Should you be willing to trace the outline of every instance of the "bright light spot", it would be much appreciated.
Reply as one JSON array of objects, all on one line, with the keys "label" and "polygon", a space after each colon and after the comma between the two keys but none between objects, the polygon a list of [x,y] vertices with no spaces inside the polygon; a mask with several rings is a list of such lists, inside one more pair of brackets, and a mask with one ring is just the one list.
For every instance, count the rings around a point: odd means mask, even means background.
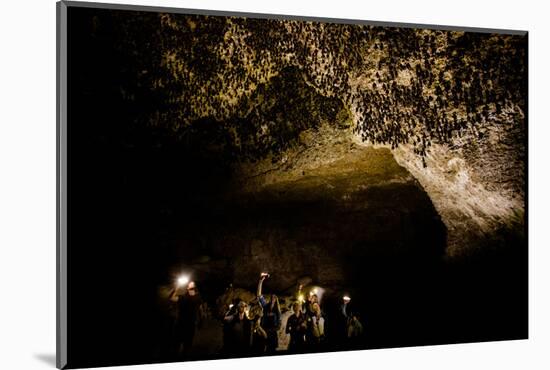
[{"label": "bright light spot", "polygon": [[304,301],[304,296],[303,295],[299,295],[298,297],[298,301],[303,303]]},{"label": "bright light spot", "polygon": [[343,299],[345,302],[348,302],[352,299],[348,296],[344,296]]},{"label": "bright light spot", "polygon": [[182,286],[186,285],[189,281],[189,277],[186,275],[181,275],[177,280],[177,282],[178,286]]}]

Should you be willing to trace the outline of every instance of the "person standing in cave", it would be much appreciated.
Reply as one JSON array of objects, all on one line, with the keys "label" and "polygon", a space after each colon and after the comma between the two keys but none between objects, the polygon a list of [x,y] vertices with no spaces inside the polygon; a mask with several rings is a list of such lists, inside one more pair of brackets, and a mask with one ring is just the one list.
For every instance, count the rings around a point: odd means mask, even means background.
[{"label": "person standing in cave", "polygon": [[312,311],[312,315],[307,319],[308,323],[308,328],[306,338],[308,345],[312,350],[316,350],[323,341],[325,332],[324,327],[324,320],[320,306],[318,303],[313,303],[311,306]]},{"label": "person standing in cave", "polygon": [[200,306],[203,302],[196,286],[195,282],[192,281],[187,284],[186,291],[180,295],[178,287],[174,288],[170,295],[170,300],[177,303],[177,315],[175,329],[175,338],[178,345],[177,352],[178,356],[184,354],[189,354],[193,345],[193,340],[197,329],[201,324]]},{"label": "person standing in cave", "polygon": [[260,303],[258,302],[252,306],[249,311],[249,317],[251,321],[252,326],[251,327],[251,352],[255,355],[261,355],[266,352],[267,342],[267,335],[266,331],[262,328],[262,320],[264,311]]},{"label": "person standing in cave", "polygon": [[347,296],[344,296],[340,305],[339,306],[335,316],[334,325],[335,323],[335,342],[340,346],[348,343],[348,326],[351,318],[350,313],[350,303],[351,299]]},{"label": "person standing in cave", "polygon": [[306,302],[305,307],[305,312],[307,316],[312,317],[316,314],[313,307],[315,304],[319,304],[319,300],[317,294],[316,294],[312,292],[311,291]]},{"label": "person standing in cave", "polygon": [[232,335],[232,329],[230,321],[225,320],[226,317],[231,317],[237,313],[238,307],[238,303],[239,303],[238,299],[234,299],[232,303],[228,307],[226,311],[223,316],[224,317],[223,324],[222,328],[223,342],[222,352],[226,353],[230,353],[233,340]]},{"label": "person standing in cave", "polygon": [[292,307],[294,312],[288,319],[285,332],[290,335],[290,340],[288,348],[289,352],[299,353],[304,351],[305,347],[305,337],[307,329],[307,322],[305,314],[302,311],[302,306],[300,302],[295,302]]},{"label": "person standing in cave", "polygon": [[228,326],[229,331],[228,340],[228,345],[227,349],[230,354],[239,355],[245,355],[250,352],[252,337],[252,331],[253,323],[248,317],[246,313],[247,304],[243,301],[239,301],[236,312],[229,314],[224,317],[224,321]]},{"label": "person standing in cave", "polygon": [[363,326],[359,319],[360,319],[359,312],[351,312],[348,324],[347,331],[347,335],[350,346],[355,347],[361,346],[360,345],[364,335],[364,331]]},{"label": "person standing in cave", "polygon": [[263,282],[269,275],[265,273],[262,273],[258,284],[257,295],[259,302],[263,309],[263,317],[261,322],[261,326],[267,335],[267,347],[266,349],[268,353],[275,353],[278,346],[278,333],[281,323],[281,312],[278,298],[275,294],[271,294],[269,303],[262,294],[262,286]]},{"label": "person standing in cave", "polygon": [[[306,333],[306,342],[309,346],[314,344],[317,340],[313,337],[314,331],[312,325],[317,321],[313,319],[316,317],[315,305],[320,307],[318,301],[318,295],[311,291],[304,305],[304,310],[303,310],[307,323],[308,329]],[[299,296],[302,297],[302,295]]]}]

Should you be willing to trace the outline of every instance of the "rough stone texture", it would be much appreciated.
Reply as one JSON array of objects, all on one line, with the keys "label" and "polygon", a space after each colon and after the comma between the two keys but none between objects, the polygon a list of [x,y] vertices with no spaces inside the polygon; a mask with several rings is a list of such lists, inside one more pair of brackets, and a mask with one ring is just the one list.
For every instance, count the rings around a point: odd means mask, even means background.
[{"label": "rough stone texture", "polygon": [[524,228],[525,182],[525,137],[524,116],[518,108],[503,113],[492,121],[478,124],[480,133],[476,139],[470,137],[454,140],[452,145],[434,145],[428,153],[426,160],[427,167],[423,167],[422,162],[408,146],[402,146],[393,151],[396,161],[408,170],[422,185],[427,192],[446,225],[448,232],[448,256],[455,257],[470,253],[483,244],[486,238],[490,238],[501,229],[508,229],[521,234]]},{"label": "rough stone texture", "polygon": [[[420,29],[396,28],[278,20],[263,21],[236,17],[224,18],[160,14],[140,14],[163,31],[142,37],[149,42],[136,43],[132,37],[119,40],[140,56],[135,76],[126,87],[153,94],[144,101],[163,101],[162,110],[154,107],[145,121],[150,127],[169,129],[182,146],[191,141],[224,159],[252,160],[238,168],[239,188],[252,193],[260,191],[266,186],[284,186],[313,173],[322,179],[324,169],[340,160],[337,169],[352,178],[363,169],[356,165],[358,147],[371,144],[389,145],[398,163],[414,176],[430,197],[448,229],[448,257],[469,253],[502,228],[521,232],[524,212],[524,191],[525,127],[521,109],[525,107],[526,38],[518,35],[503,35]],[[134,35],[138,24],[121,16],[122,34]],[[310,178],[320,188],[335,185]],[[336,106],[348,119],[334,116]],[[331,120],[319,127],[321,121],[330,116]],[[254,251],[249,254],[254,261],[258,255]],[[154,51],[148,44],[160,45]],[[347,189],[340,196],[350,196]],[[262,249],[259,244],[250,249]],[[351,141],[356,133],[359,140]]]},{"label": "rough stone texture", "polygon": [[350,130],[336,125],[324,125],[317,130],[304,133],[300,148],[287,151],[276,164],[269,159],[240,167],[245,181],[240,184],[245,191],[252,192],[275,186],[279,188],[291,183],[294,188],[300,183],[299,179],[315,180],[331,194],[331,176],[337,175],[349,182],[349,188],[341,195],[343,200],[353,201],[352,189],[365,189],[375,183],[383,184],[417,181],[429,196],[447,228],[447,257],[460,257],[474,252],[490,242],[501,229],[522,234],[524,229],[525,181],[525,138],[524,115],[520,108],[504,110],[499,116],[491,115],[491,120],[470,125],[470,131],[460,138],[453,138],[452,145],[434,143],[426,155],[426,167],[422,162],[422,158],[415,154],[411,146],[403,145],[391,151],[397,163],[404,168],[399,171],[388,161],[379,161],[375,159],[383,151],[390,151],[386,146],[372,146],[353,136]]},{"label": "rough stone texture", "polygon": [[[238,227],[239,233],[222,240],[219,245],[219,253],[232,253],[237,269],[234,276],[236,282],[253,281],[259,270],[285,272],[272,277],[271,286],[280,290],[296,287],[296,280],[304,275],[311,276],[314,282],[336,288],[357,271],[346,271],[346,260],[365,261],[374,255],[378,259],[391,258],[437,258],[443,255],[445,247],[445,229],[427,195],[412,175],[395,161],[390,150],[386,148],[363,147],[352,142],[350,132],[344,129],[335,130],[327,126],[319,130],[311,142],[305,142],[303,147],[286,152],[280,163],[273,163],[268,159],[242,168],[244,181],[239,184],[239,192],[232,194],[234,201],[246,210],[249,219]],[[244,253],[238,253],[238,247],[228,247],[227,243],[246,243],[241,249]]]}]

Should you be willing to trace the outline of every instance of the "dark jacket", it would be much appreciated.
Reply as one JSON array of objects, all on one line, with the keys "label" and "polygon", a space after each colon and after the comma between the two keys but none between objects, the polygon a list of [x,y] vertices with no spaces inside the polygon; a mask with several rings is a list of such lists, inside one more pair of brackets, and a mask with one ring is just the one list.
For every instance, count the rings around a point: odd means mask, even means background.
[{"label": "dark jacket", "polygon": [[225,317],[224,321],[226,322],[228,330],[228,350],[234,353],[241,353],[248,352],[250,349],[252,338],[252,322],[245,314],[241,320],[239,314],[237,313]]},{"label": "dark jacket", "polygon": [[290,334],[289,350],[294,351],[302,349],[305,343],[305,337],[307,330],[307,317],[304,313],[297,317],[296,314],[292,314],[288,319],[286,327],[286,333]]},{"label": "dark jacket", "polygon": [[281,314],[279,310],[271,309],[271,302],[267,302],[264,296],[260,296],[259,299],[260,305],[262,306],[263,310],[262,327],[266,330],[276,330],[280,327],[281,323]]}]

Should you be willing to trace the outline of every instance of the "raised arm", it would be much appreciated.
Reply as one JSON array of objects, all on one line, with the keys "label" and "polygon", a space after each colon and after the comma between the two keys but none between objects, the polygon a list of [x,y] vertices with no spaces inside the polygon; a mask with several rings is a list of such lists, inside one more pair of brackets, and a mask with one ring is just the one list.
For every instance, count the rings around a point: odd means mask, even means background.
[{"label": "raised arm", "polygon": [[231,310],[229,310],[225,315],[223,320],[227,323],[232,321],[234,317],[234,314],[231,313]]},{"label": "raised arm", "polygon": [[262,294],[262,289],[263,281],[264,281],[266,276],[262,274],[259,280],[257,288],[257,297],[260,297]]},{"label": "raised arm", "polygon": [[177,302],[179,298],[177,294],[177,287],[176,287],[172,289],[170,295],[169,294],[169,299],[173,302]]}]

